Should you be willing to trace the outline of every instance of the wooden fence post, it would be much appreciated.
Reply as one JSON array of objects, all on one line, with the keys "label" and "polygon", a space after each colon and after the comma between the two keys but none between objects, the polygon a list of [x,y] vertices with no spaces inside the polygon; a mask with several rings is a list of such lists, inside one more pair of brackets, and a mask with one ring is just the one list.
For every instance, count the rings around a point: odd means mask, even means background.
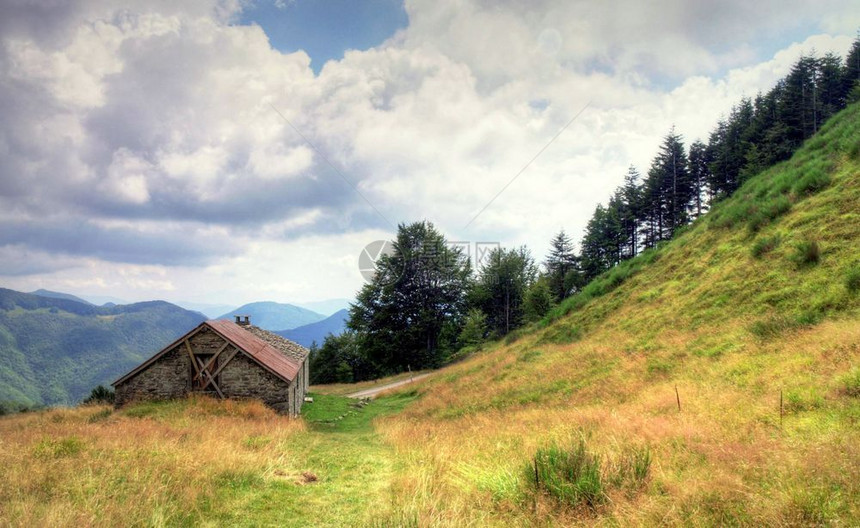
[{"label": "wooden fence post", "polygon": [[681,405],[678,388],[677,389],[677,385],[675,385],[676,398],[678,410],[678,412],[681,412]]},{"label": "wooden fence post", "polygon": [[780,427],[782,428],[783,423],[784,409],[783,389],[781,387],[780,392],[780,405],[779,409],[780,415]]}]

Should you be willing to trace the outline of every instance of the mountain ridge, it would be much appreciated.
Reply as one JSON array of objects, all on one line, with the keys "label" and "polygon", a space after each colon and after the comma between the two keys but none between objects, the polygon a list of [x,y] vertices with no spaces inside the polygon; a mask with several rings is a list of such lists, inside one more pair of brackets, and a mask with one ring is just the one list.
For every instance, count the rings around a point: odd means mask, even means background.
[{"label": "mountain ridge", "polygon": [[260,301],[243,305],[216,318],[232,320],[237,315],[250,317],[252,323],[264,329],[272,331],[291,330],[298,327],[321,321],[326,318],[324,315],[290,304],[271,301]]},{"label": "mountain ridge", "polygon": [[345,309],[341,309],[325,319],[289,330],[276,331],[276,333],[307,348],[311,347],[313,343],[321,345],[327,335],[331,334],[336,336],[341,334],[346,328],[346,322],[349,316],[349,312]]}]

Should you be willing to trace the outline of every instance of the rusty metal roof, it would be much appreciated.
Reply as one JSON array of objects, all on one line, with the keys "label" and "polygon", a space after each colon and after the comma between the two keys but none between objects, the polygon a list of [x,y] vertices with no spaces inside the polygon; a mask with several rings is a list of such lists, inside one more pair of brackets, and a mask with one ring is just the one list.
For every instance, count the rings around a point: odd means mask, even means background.
[{"label": "rusty metal roof", "polygon": [[306,348],[277,334],[252,325],[242,326],[242,328],[267,342],[275,348],[301,362],[307,358],[309,352]]},{"label": "rusty metal roof", "polygon": [[244,327],[227,320],[210,320],[204,322],[157,353],[139,366],[112,383],[115,386],[130,378],[147,367],[160,357],[207,326],[260,365],[287,382],[292,382],[300,370],[307,355],[306,349],[280,336],[256,327]]},{"label": "rusty metal roof", "polygon": [[251,332],[247,328],[226,320],[211,320],[204,323],[260,364],[288,382],[294,380],[301,367],[301,361],[280,350],[267,341]]}]

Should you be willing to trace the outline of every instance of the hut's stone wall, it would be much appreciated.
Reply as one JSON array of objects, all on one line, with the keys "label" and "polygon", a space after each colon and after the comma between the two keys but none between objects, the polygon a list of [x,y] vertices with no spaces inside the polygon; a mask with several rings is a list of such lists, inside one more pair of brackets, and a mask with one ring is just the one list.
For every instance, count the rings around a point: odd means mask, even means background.
[{"label": "hut's stone wall", "polygon": [[[226,398],[250,398],[259,399],[279,412],[294,415],[299,413],[307,387],[308,375],[308,361],[304,361],[301,369],[292,384],[286,382],[257,363],[243,353],[239,352],[223,367],[217,377],[218,386]],[[116,386],[116,405],[121,406],[132,401],[161,400],[183,397],[192,391],[192,365],[183,341],[135,375]],[[224,345],[225,340],[209,328],[204,328],[188,339],[194,354],[214,354]],[[230,345],[219,356],[217,363],[221,364],[236,350]],[[212,390],[211,384],[207,392]]]},{"label": "hut's stone wall", "polygon": [[289,404],[289,384],[262,367],[250,358],[239,352],[224,368],[219,375],[220,380],[219,385],[225,396],[236,398],[254,398],[259,399],[280,412],[295,414],[294,410]]},{"label": "hut's stone wall", "polygon": [[189,373],[191,366],[187,353],[178,345],[165,354],[148,367],[131,378],[116,386],[116,405],[120,406],[132,401],[141,400],[156,400],[182,397],[187,394],[190,389]]}]

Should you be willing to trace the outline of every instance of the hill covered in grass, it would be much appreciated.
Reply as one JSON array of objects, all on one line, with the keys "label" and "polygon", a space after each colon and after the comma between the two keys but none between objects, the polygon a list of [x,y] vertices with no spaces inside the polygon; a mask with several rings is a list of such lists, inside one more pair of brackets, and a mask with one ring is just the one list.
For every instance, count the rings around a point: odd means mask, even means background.
[{"label": "hill covered in grass", "polygon": [[155,301],[108,307],[99,307],[69,299],[47,297],[0,289],[0,400],[4,407],[68,404],[76,404],[99,384],[108,384],[130,369],[204,320],[202,315],[162,301]]},{"label": "hill covered in grass", "polygon": [[[670,242],[610,270],[557,308],[543,321],[519,332],[423,382],[420,399],[401,415],[384,421],[380,427],[410,461],[395,488],[401,516],[425,525],[444,518],[454,523],[532,524],[536,522],[671,523],[792,525],[860,522],[860,242],[860,105],[855,104],[836,116],[793,157],[755,177]],[[647,458],[647,471],[637,479],[629,478],[635,466]]]}]

